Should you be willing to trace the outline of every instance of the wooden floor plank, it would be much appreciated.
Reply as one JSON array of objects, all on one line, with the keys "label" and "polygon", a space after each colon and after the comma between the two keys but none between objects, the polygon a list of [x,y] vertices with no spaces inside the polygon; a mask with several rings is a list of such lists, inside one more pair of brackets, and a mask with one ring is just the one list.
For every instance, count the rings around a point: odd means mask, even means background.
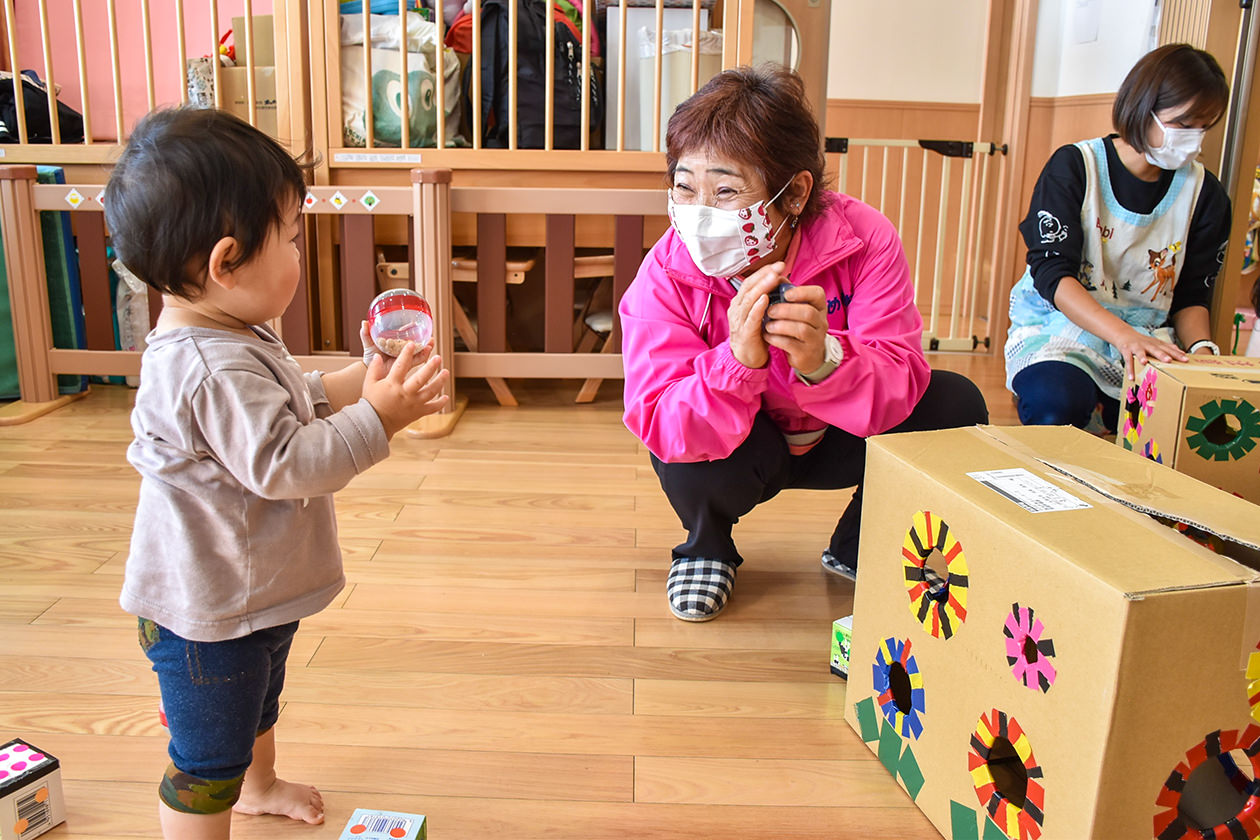
[{"label": "wooden floor plank", "polygon": [[[619,383],[607,382],[595,404],[574,407],[576,382],[514,381],[521,407],[501,408],[483,383],[468,381],[471,406],[448,438],[393,440],[390,458],[357,477],[336,498],[347,585],[328,608],[302,622],[290,655],[278,735],[280,774],[322,788],[328,823],[314,827],[279,818],[236,818],[234,838],[337,838],[355,806],[428,814],[431,836],[451,840],[595,840],[759,837],[792,840],[922,840],[939,837],[844,720],[845,684],[828,671],[831,620],[851,611],[853,586],[824,572],[817,561],[850,494],[840,491],[786,491],[743,518],[733,532],[744,562],[728,609],[716,623],[688,624],[670,617],[663,588],[673,546],[685,538],[641,443],[623,427]],[[101,840],[156,836],[156,781],[166,763],[166,733],[158,721],[158,683],[137,642],[136,620],[117,605],[140,481],[126,460],[133,389],[94,385],[87,397],[25,424],[0,429],[0,614],[0,729],[26,738],[61,759],[69,818],[49,837]],[[1014,412],[991,365],[943,359],[984,377],[997,422]]]}]

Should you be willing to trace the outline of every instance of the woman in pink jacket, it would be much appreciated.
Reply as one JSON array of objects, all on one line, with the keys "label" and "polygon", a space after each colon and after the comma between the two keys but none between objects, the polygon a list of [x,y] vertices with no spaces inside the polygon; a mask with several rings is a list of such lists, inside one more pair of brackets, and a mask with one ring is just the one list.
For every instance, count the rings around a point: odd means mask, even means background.
[{"label": "woman in pink jacket", "polygon": [[[860,484],[867,436],[885,432],[932,429],[987,422],[987,412],[981,392],[965,377],[930,369],[921,350],[922,325],[900,240],[892,224],[876,210],[848,196],[824,190],[821,136],[797,74],[770,65],[724,71],[678,107],[669,122],[666,137],[671,227],[649,252],[620,306],[625,366],[625,425],[646,444],[666,495],[689,535],[674,551],[666,588],[671,612],[681,620],[704,621],[716,617],[729,599],[741,558],[731,537],[732,525],[741,517],[785,488],[838,489]],[[852,579],[856,576],[860,486],[822,554],[824,569]]]}]

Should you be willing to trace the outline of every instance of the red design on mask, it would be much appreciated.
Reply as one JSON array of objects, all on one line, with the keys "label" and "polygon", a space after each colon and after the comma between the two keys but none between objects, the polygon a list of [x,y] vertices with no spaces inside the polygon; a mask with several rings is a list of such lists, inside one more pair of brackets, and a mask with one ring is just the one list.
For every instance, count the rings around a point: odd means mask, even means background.
[{"label": "red design on mask", "polygon": [[744,219],[751,219],[751,214],[748,208],[744,208],[740,210],[739,209],[738,214],[739,218]]}]

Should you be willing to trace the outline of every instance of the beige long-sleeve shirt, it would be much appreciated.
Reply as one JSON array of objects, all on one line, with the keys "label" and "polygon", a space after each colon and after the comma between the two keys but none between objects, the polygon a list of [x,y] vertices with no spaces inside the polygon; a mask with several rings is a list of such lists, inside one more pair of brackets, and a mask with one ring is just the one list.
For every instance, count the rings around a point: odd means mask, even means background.
[{"label": "beige long-sleeve shirt", "polygon": [[272,330],[255,326],[255,338],[209,328],[180,328],[149,336],[131,422],[135,436],[126,456],[143,477],[120,603],[123,608],[195,641],[221,641],[311,615],[326,606],[345,585],[331,494],[389,454],[388,439],[374,410],[365,399],[333,413],[318,373],[304,374]]}]

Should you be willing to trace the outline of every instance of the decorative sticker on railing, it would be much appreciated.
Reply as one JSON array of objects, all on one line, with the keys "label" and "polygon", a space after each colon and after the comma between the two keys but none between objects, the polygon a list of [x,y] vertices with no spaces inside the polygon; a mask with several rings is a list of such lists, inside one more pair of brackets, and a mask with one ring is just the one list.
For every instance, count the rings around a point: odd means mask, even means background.
[{"label": "decorative sticker on railing", "polygon": [[303,205],[307,210],[311,209],[318,203],[319,199],[308,191],[303,201]]},{"label": "decorative sticker on railing", "polygon": [[103,187],[95,196],[95,201],[102,207],[104,206],[105,196],[105,191]]},{"label": "decorative sticker on railing", "polygon": [[338,190],[329,198],[329,202],[338,210],[342,209],[350,201]]},{"label": "decorative sticker on railing", "polygon": [[65,194],[65,200],[72,208],[77,209],[86,199],[77,189],[72,188]]},{"label": "decorative sticker on railing", "polygon": [[369,211],[371,211],[380,203],[379,199],[370,189],[363,194],[359,200],[362,205]]}]

